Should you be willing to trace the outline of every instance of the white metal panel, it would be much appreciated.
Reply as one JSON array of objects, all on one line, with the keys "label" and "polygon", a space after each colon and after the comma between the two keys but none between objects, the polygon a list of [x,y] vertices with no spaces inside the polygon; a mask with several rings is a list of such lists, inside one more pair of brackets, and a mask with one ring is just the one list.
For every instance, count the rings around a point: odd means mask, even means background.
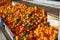
[{"label": "white metal panel", "polygon": [[0,28],[0,40],[8,40],[6,38]]}]

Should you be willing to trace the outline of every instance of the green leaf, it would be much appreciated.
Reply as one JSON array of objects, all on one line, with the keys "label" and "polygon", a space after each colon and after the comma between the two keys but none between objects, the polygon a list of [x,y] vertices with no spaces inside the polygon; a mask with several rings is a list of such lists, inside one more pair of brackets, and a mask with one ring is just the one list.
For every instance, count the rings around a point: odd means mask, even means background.
[{"label": "green leaf", "polygon": [[5,14],[5,17],[8,17],[8,14]]},{"label": "green leaf", "polygon": [[17,9],[20,10],[20,8]]},{"label": "green leaf", "polygon": [[8,16],[8,12],[6,12],[5,14],[6,18]]},{"label": "green leaf", "polygon": [[23,18],[26,18],[27,16],[27,14],[25,14],[24,13]]},{"label": "green leaf", "polygon": [[31,18],[30,21],[31,22],[33,23],[34,20],[36,20],[36,18]]},{"label": "green leaf", "polygon": [[31,26],[31,25],[27,23],[26,26],[26,28],[30,28]]},{"label": "green leaf", "polygon": [[13,12],[14,14],[16,11],[16,9],[14,9]]},{"label": "green leaf", "polygon": [[11,21],[15,22],[19,22],[19,20],[18,19],[14,19]]},{"label": "green leaf", "polygon": [[21,21],[20,25],[21,25],[25,22]]},{"label": "green leaf", "polygon": [[25,39],[23,38],[27,35],[23,34],[20,39],[23,40]]}]

